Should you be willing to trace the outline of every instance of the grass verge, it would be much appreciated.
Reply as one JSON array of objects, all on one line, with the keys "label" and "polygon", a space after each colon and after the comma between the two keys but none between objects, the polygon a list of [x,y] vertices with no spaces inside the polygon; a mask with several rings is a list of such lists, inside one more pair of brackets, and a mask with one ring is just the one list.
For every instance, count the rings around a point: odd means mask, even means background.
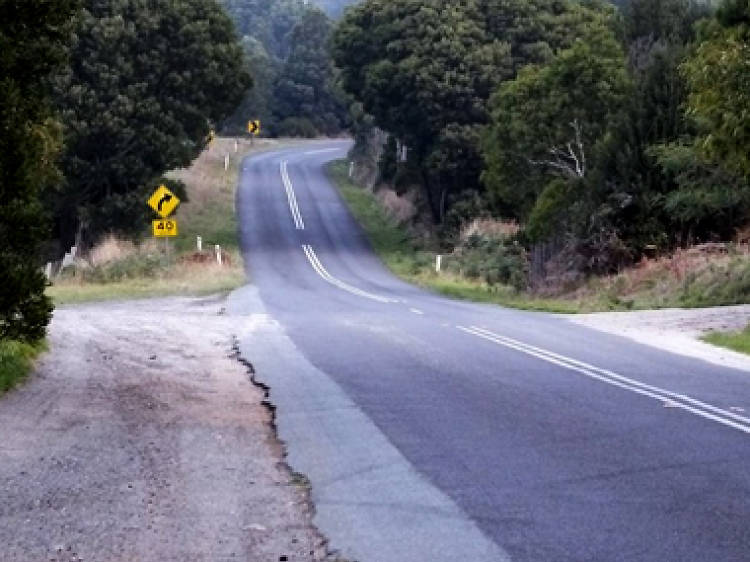
[{"label": "grass verge", "polygon": [[707,334],[701,338],[708,343],[750,355],[750,325],[743,330],[736,332],[712,332]]},{"label": "grass verge", "polygon": [[38,354],[46,349],[45,343],[41,343],[33,345],[11,340],[0,340],[0,395],[13,388],[25,379],[31,370],[34,360]]},{"label": "grass verge", "polygon": [[[150,232],[145,233],[143,242],[136,243],[111,237],[104,240],[83,259],[56,278],[47,292],[56,305],[106,300],[155,297],[173,295],[200,295],[232,291],[246,282],[243,265],[238,246],[235,196],[241,162],[248,155],[286,146],[291,142],[259,138],[252,144],[246,139],[218,138],[187,168],[170,172],[167,176],[185,183],[188,200],[182,203],[175,214],[180,234],[172,240],[150,240]],[[215,244],[221,247],[224,258],[221,267],[216,262],[214,251]],[[200,235],[204,251],[197,252],[196,239]],[[229,166],[225,169],[225,156],[229,156]]]}]

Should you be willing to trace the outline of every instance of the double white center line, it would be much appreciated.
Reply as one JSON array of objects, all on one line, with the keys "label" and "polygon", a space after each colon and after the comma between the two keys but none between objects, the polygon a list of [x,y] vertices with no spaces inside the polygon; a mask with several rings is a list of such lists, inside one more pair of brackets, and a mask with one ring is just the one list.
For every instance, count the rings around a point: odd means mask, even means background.
[{"label": "double white center line", "polygon": [[287,165],[287,161],[281,161],[280,166],[280,173],[286,192],[291,213],[297,230],[305,230],[304,222],[301,216],[292,184],[288,174]]},{"label": "double white center line", "polygon": [[511,349],[515,350],[616,387],[648,397],[661,402],[666,406],[682,409],[693,414],[750,434],[750,419],[684,395],[680,394],[655,386],[643,383],[604,369],[537,347],[495,333],[485,329],[474,326],[469,327],[457,326],[462,331]]},{"label": "double white center line", "polygon": [[399,301],[392,299],[364,291],[348,284],[332,276],[324,267],[321,263],[312,247],[306,244],[301,246],[308,260],[317,274],[327,282],[345,291],[355,295],[377,301],[383,303],[392,303]]}]

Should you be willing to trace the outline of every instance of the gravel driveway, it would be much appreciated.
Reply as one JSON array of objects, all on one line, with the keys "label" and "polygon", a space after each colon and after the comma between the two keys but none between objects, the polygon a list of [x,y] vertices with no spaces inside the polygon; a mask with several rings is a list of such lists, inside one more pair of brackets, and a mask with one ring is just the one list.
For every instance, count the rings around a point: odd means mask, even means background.
[{"label": "gravel driveway", "polygon": [[282,461],[282,447],[276,439],[261,390],[251,383],[247,369],[232,357],[232,326],[242,319],[223,316],[223,299],[165,299],[96,304],[57,309],[50,331],[50,350],[39,363],[38,370],[23,387],[0,398],[0,558],[4,561],[244,561],[322,560],[326,554],[323,541],[311,526],[309,502],[304,480],[293,476]]},{"label": "gravel driveway", "polygon": [[627,337],[635,341],[675,353],[692,357],[721,366],[750,371],[750,356],[712,345],[699,340],[700,336],[711,331],[740,331],[750,324],[750,305],[731,306],[689,309],[667,309],[621,312],[610,312],[574,315],[566,316],[572,322],[607,332]]}]

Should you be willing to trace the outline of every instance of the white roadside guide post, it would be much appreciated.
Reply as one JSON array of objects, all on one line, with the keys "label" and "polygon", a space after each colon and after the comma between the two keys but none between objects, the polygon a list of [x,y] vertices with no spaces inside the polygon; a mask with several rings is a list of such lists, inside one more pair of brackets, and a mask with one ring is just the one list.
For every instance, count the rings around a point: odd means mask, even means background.
[{"label": "white roadside guide post", "polygon": [[439,255],[436,255],[435,270],[438,274],[441,270],[442,262],[442,255],[438,254]]},{"label": "white roadside guide post", "polygon": [[354,167],[355,165],[353,161],[351,163],[350,161],[349,172],[349,178],[352,178],[354,171]]},{"label": "white roadside guide post", "polygon": [[222,260],[221,249],[220,245],[215,245],[215,250],[217,263],[222,266]]},{"label": "white roadside guide post", "polygon": [[224,160],[224,170],[227,171],[229,166],[230,157],[229,154],[226,154]]},{"label": "white roadside guide post", "polygon": [[197,236],[196,239],[196,244],[197,250],[198,252],[202,252],[202,238],[201,236]]},{"label": "white roadside guide post", "polygon": [[235,138],[234,143],[234,152],[237,153],[239,148],[239,145],[237,140]]},{"label": "white roadside guide post", "polygon": [[52,275],[52,262],[47,262],[45,269],[45,275],[48,280],[50,280]]}]

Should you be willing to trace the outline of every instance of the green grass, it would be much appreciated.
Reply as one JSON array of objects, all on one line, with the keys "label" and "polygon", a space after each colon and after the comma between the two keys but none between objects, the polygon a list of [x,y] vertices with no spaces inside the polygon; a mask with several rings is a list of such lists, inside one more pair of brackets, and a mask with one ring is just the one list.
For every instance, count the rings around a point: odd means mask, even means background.
[{"label": "green grass", "polygon": [[419,248],[414,244],[406,230],[389,217],[382,206],[372,193],[355,185],[348,177],[348,166],[343,160],[330,163],[327,171],[350,210],[365,232],[373,248],[389,269],[404,280],[454,298],[497,304],[528,310],[567,313],[581,312],[581,303],[569,300],[537,298],[504,285],[489,285],[458,276],[447,272],[438,274],[434,270],[435,253]]},{"label": "green grass", "polygon": [[702,337],[703,340],[714,345],[726,348],[746,354],[750,354],[750,325],[743,330],[738,332],[712,332]]},{"label": "green grass", "polygon": [[28,375],[32,369],[34,360],[38,354],[46,349],[45,343],[33,345],[11,340],[0,340],[0,394],[4,393],[21,383]]}]

